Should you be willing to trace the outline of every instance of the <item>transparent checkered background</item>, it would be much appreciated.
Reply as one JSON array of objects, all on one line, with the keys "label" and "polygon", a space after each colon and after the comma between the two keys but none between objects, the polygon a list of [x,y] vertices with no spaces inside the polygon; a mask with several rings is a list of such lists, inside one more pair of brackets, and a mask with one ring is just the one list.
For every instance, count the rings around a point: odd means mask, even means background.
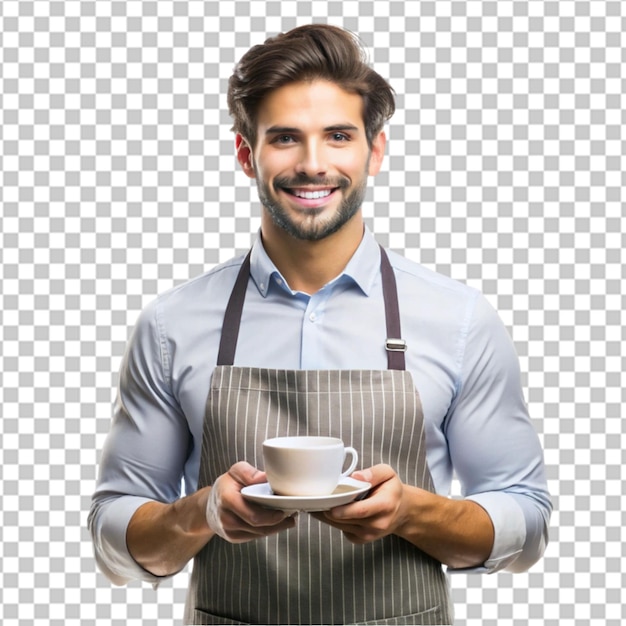
[{"label": "transparent checkered background", "polygon": [[621,625],[625,617],[624,484],[625,211],[626,5],[618,1],[251,1],[1,1],[0,8],[1,393],[1,619],[2,625],[180,624],[188,576],[185,571],[157,591],[139,583],[115,589],[96,569],[85,523],[101,447],[107,432],[121,354],[140,309],[158,293],[247,249],[259,225],[259,204],[251,182],[237,170],[225,100],[226,83],[236,59],[267,36],[312,21],[334,23],[358,32],[370,49],[373,66],[394,84],[399,108],[388,128],[390,140],[386,167],[367,197],[366,218],[381,242],[434,269],[480,288],[500,312],[519,350],[529,408],[543,443],[555,508],[547,556],[527,574],[451,577],[458,625]]}]

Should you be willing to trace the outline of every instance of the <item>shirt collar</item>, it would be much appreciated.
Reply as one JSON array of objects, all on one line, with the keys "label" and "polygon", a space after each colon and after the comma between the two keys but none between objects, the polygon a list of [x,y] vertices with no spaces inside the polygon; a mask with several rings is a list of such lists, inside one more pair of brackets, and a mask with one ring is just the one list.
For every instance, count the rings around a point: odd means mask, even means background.
[{"label": "shirt collar", "polygon": [[[330,283],[350,280],[355,283],[368,297],[376,280],[380,274],[380,250],[379,246],[370,230],[366,226],[363,237],[359,246],[341,274]],[[266,297],[271,284],[276,283],[285,290],[291,292],[286,281],[269,257],[263,246],[260,232],[252,248],[251,259],[251,275],[257,288],[262,296]]]}]

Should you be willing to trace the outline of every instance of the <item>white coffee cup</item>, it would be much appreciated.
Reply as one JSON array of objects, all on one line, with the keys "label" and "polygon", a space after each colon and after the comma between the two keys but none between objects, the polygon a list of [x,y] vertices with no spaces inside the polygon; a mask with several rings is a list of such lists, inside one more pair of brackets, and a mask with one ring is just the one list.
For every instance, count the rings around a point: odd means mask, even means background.
[{"label": "white coffee cup", "polygon": [[[322,496],[332,494],[341,479],[350,475],[354,470],[358,461],[358,454],[354,448],[344,446],[342,439],[331,437],[309,436],[293,436],[268,439],[263,442],[263,454],[266,474],[271,488],[275,494],[285,496]],[[342,471],[346,458],[349,454],[352,458],[349,469]]]}]

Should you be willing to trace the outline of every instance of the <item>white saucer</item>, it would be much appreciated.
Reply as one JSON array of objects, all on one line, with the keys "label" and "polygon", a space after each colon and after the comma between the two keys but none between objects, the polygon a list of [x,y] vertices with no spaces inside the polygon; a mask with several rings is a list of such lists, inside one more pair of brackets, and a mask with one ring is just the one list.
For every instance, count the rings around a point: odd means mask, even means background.
[{"label": "white saucer", "polygon": [[370,483],[356,480],[351,478],[343,478],[332,494],[323,496],[283,496],[275,495],[271,489],[269,483],[265,483],[244,487],[241,492],[246,499],[270,508],[286,511],[302,511],[307,512],[322,511],[350,503],[368,492],[371,487]]}]

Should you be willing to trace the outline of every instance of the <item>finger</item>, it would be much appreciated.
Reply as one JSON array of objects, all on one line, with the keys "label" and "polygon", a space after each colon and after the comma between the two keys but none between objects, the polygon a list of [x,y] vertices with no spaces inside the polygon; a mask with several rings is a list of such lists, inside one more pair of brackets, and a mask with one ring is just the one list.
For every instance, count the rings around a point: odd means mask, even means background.
[{"label": "finger", "polygon": [[242,518],[232,511],[224,511],[222,515],[222,521],[225,532],[229,538],[235,536],[255,538],[272,534],[291,528],[295,525],[296,521],[294,516],[286,516],[281,513],[278,517],[254,516],[249,520]]},{"label": "finger", "polygon": [[[255,526],[257,527],[278,524],[284,520],[285,515],[278,512],[266,510],[259,507],[253,507],[241,496],[241,484],[228,473],[219,477],[210,489],[205,512],[208,525],[216,534],[227,539],[230,532],[245,527]],[[251,466],[243,467],[238,468],[243,473],[252,474],[255,470]]]},{"label": "finger", "polygon": [[245,461],[242,461],[235,464],[229,469],[228,474],[239,483],[245,486],[255,484],[259,484],[266,481],[266,474]]},{"label": "finger", "polygon": [[377,539],[376,537],[372,538],[367,538],[360,535],[347,532],[342,533],[346,539],[351,543],[357,545],[362,545],[373,542]]},{"label": "finger", "polygon": [[357,502],[333,508],[327,511],[327,516],[331,519],[339,521],[344,520],[359,520],[363,523],[367,523],[367,520],[379,513],[378,507],[374,508],[371,503],[368,503],[367,500]]},{"label": "finger", "polygon": [[[232,479],[229,474],[230,481],[221,494],[221,505],[225,511],[230,511],[247,525],[255,527],[272,526],[281,522],[291,515],[286,511],[265,507],[249,501],[241,494],[241,484]],[[251,466],[244,468],[244,472],[248,472],[248,475],[252,475]],[[258,473],[264,476],[263,472]]]},{"label": "finger", "polygon": [[270,536],[294,527],[296,522],[294,518],[288,518],[279,524],[263,528],[232,530],[227,533],[225,538],[232,543],[241,543],[259,539],[266,536]]},{"label": "finger", "polygon": [[244,502],[243,507],[229,510],[247,526],[255,528],[261,528],[275,526],[280,524],[286,519],[292,517],[292,515],[284,511],[265,508],[257,505],[251,505]]},{"label": "finger", "polygon": [[220,482],[226,477],[219,494],[219,507],[222,512],[222,516],[226,513],[230,514],[245,526],[256,527],[273,526],[283,521],[289,514],[283,511],[267,508],[251,502],[245,499],[241,492],[241,484],[234,479],[229,474],[220,478]]},{"label": "finger", "polygon": [[311,515],[320,521],[329,525],[342,531],[347,531],[356,532],[356,529],[366,527],[370,521],[366,519],[354,518],[340,518],[335,516],[331,510],[317,513],[312,513]]},{"label": "finger", "polygon": [[357,524],[354,524],[336,521],[322,513],[314,515],[318,520],[342,532],[351,543],[366,543],[374,540],[378,538],[378,534],[369,531],[368,527],[363,527]]},{"label": "finger", "polygon": [[396,473],[391,466],[384,464],[379,464],[368,468],[356,471],[352,475],[354,479],[370,483],[374,487],[382,483],[395,477]]},{"label": "finger", "polygon": [[322,514],[316,519],[342,532],[347,539],[352,543],[361,544],[373,542],[391,533],[383,519],[374,519],[367,522],[363,520],[339,521]]},{"label": "finger", "polygon": [[357,470],[351,474],[351,478],[372,484],[373,476],[371,469],[364,469],[362,470]]},{"label": "finger", "polygon": [[327,513],[331,518],[339,520],[362,520],[365,524],[369,519],[374,518],[386,513],[389,507],[388,497],[382,492],[383,486],[379,485],[372,488],[365,498],[340,506],[330,509]]}]

